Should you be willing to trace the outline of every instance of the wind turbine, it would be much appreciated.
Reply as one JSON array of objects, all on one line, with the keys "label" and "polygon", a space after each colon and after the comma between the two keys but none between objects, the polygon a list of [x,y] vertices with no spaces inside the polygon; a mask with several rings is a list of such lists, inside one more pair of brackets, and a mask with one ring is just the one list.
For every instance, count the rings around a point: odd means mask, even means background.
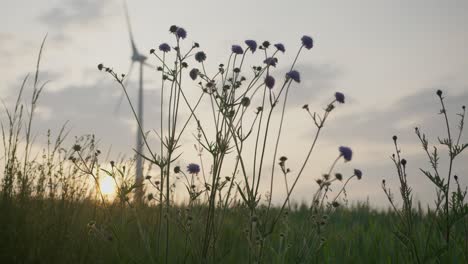
[{"label": "wind turbine", "polygon": [[[139,63],[139,85],[138,94],[137,117],[141,125],[141,129],[143,130],[143,91],[144,93],[143,84],[143,66],[150,66],[146,63],[147,57],[141,54],[136,47],[131,26],[127,4],[125,0],[124,1],[124,7],[126,19],[129,35],[132,53],[130,67],[126,77],[127,79],[132,70],[135,63]],[[143,133],[138,127],[137,131],[136,148],[137,153],[136,160],[136,176],[135,183],[141,187],[137,187],[136,192],[137,199],[142,198],[143,192],[142,184],[143,182],[143,165],[142,158],[140,154],[143,154]]]}]

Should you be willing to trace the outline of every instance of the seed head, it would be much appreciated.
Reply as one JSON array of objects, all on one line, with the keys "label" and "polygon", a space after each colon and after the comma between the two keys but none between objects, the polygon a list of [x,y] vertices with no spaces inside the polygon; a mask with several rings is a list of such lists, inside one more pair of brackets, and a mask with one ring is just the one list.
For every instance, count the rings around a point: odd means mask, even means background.
[{"label": "seed head", "polygon": [[82,149],[80,145],[76,144],[73,146],[73,150],[77,152],[81,150]]},{"label": "seed head", "polygon": [[265,85],[270,89],[272,89],[273,88],[275,84],[275,80],[271,75],[267,75],[265,79]]},{"label": "seed head", "polygon": [[176,33],[176,32],[178,28],[176,25],[172,25],[169,30],[171,33]]},{"label": "seed head", "polygon": [[200,62],[200,63],[206,60],[206,54],[202,51],[200,51],[196,53],[195,56],[196,61]]},{"label": "seed head", "polygon": [[340,181],[342,181],[343,177],[341,173],[336,173],[335,176],[336,179]]},{"label": "seed head", "polygon": [[197,68],[193,68],[189,73],[189,77],[190,76],[192,80],[196,80],[198,76],[199,70]]},{"label": "seed head", "polygon": [[354,169],[354,173],[356,176],[359,181],[362,177],[362,171],[358,169]]},{"label": "seed head", "polygon": [[405,165],[406,167],[407,161],[406,159],[402,159],[401,162],[401,163],[404,167]]},{"label": "seed head", "polygon": [[241,105],[245,107],[248,107],[250,104],[250,99],[247,97],[243,97],[241,101]]}]

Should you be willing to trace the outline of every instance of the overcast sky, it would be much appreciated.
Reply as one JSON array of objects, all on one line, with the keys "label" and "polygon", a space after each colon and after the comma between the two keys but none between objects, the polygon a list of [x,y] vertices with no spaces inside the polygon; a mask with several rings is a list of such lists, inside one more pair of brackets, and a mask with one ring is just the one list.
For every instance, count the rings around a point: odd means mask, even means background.
[{"label": "overcast sky", "polygon": [[[144,54],[161,43],[172,40],[167,28],[173,24],[183,26],[188,32],[188,43],[198,41],[208,56],[208,70],[213,70],[228,58],[231,44],[243,44],[244,39],[267,40],[284,43],[287,51],[277,68],[278,77],[287,68],[300,45],[300,37],[306,33],[315,39],[315,48],[304,53],[297,67],[303,79],[300,85],[294,85],[289,103],[284,142],[279,151],[292,158],[291,169],[296,169],[314,130],[300,106],[309,103],[312,110],[319,110],[338,90],[346,94],[347,102],[335,111],[295,195],[296,201],[308,200],[316,186],[313,180],[325,172],[336,154],[338,145],[347,145],[353,148],[355,155],[353,162],[339,167],[344,172],[349,174],[355,166],[364,170],[364,180],[350,184],[348,195],[351,200],[370,200],[375,206],[387,205],[380,184],[383,177],[392,185],[396,177],[389,157],[393,151],[391,137],[395,134],[400,136],[410,167],[410,182],[414,184],[415,196],[424,202],[431,202],[432,187],[418,171],[419,166],[428,166],[413,130],[414,126],[422,126],[434,138],[444,133],[435,91],[440,88],[446,94],[454,130],[456,126],[455,115],[468,101],[468,1],[272,1],[169,1],[135,0],[127,2],[138,49]],[[35,121],[35,132],[44,136],[48,128],[57,131],[68,119],[73,137],[92,132],[99,138],[103,149],[112,148],[113,155],[130,152],[134,144],[135,125],[126,102],[116,111],[120,90],[110,78],[97,71],[96,65],[102,62],[123,73],[129,68],[131,52],[121,0],[0,0],[0,73],[0,97],[8,103],[12,101],[25,75],[34,70],[36,57],[42,39],[47,32],[48,38],[42,62],[42,80],[51,80],[39,103],[38,117]],[[157,74],[148,69],[145,74],[145,120],[147,129],[158,129],[159,85]],[[468,182],[468,154],[459,157],[456,170],[465,186]],[[196,130],[193,125],[185,140],[188,146],[181,161],[182,165],[197,158],[192,148],[191,134]],[[135,96],[136,70],[129,81],[129,91]],[[282,179],[278,179],[276,194],[283,192]]]}]

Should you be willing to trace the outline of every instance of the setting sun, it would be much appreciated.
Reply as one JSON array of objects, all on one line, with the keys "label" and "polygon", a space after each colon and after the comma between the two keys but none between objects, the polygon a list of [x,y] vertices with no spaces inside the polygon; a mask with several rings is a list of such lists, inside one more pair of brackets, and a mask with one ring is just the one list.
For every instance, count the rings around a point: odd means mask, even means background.
[{"label": "setting sun", "polygon": [[108,176],[106,176],[100,179],[100,186],[102,194],[106,196],[113,196],[115,192],[116,186],[114,179]]}]

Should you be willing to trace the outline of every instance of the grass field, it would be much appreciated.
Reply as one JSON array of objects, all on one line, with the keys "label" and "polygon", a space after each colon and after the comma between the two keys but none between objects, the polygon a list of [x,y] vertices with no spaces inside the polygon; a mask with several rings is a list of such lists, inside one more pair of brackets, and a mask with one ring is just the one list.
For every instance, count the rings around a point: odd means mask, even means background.
[{"label": "grass field", "polygon": [[[0,259],[2,263],[151,263],[150,253],[153,259],[160,259],[162,248],[157,246],[157,229],[160,224],[157,207],[143,207],[136,210],[145,231],[146,242],[151,248],[149,254],[145,249],[146,243],[141,241],[133,209],[122,208],[117,204],[110,207],[110,215],[101,207],[90,201],[46,200],[31,199],[23,202],[17,201],[11,204],[1,203],[1,252]],[[299,208],[286,216],[278,230],[265,241],[262,263],[408,263],[407,249],[394,235],[393,224],[397,219],[394,213],[372,211],[366,204],[352,208],[339,210],[327,221],[324,233],[325,240],[322,248],[317,251],[313,249],[313,241],[307,241],[314,225],[306,208]],[[213,263],[249,263],[249,239],[245,229],[249,226],[244,215],[248,215],[246,208],[238,207],[229,209],[221,225]],[[186,208],[173,208],[170,218],[174,227],[170,235],[171,246],[170,263],[198,263],[197,248],[202,243],[203,215],[206,208],[193,208],[191,212],[194,217],[191,233],[183,232]],[[440,263],[466,263],[467,255],[462,237],[453,245],[450,258],[441,257]],[[424,246],[424,237],[428,230],[426,217],[418,216],[415,220],[415,227],[419,236],[416,240],[420,242],[420,247]],[[435,235],[432,242],[443,241],[442,237]],[[112,235],[111,226],[115,226],[116,235]],[[456,232],[464,233],[462,229]]]}]

